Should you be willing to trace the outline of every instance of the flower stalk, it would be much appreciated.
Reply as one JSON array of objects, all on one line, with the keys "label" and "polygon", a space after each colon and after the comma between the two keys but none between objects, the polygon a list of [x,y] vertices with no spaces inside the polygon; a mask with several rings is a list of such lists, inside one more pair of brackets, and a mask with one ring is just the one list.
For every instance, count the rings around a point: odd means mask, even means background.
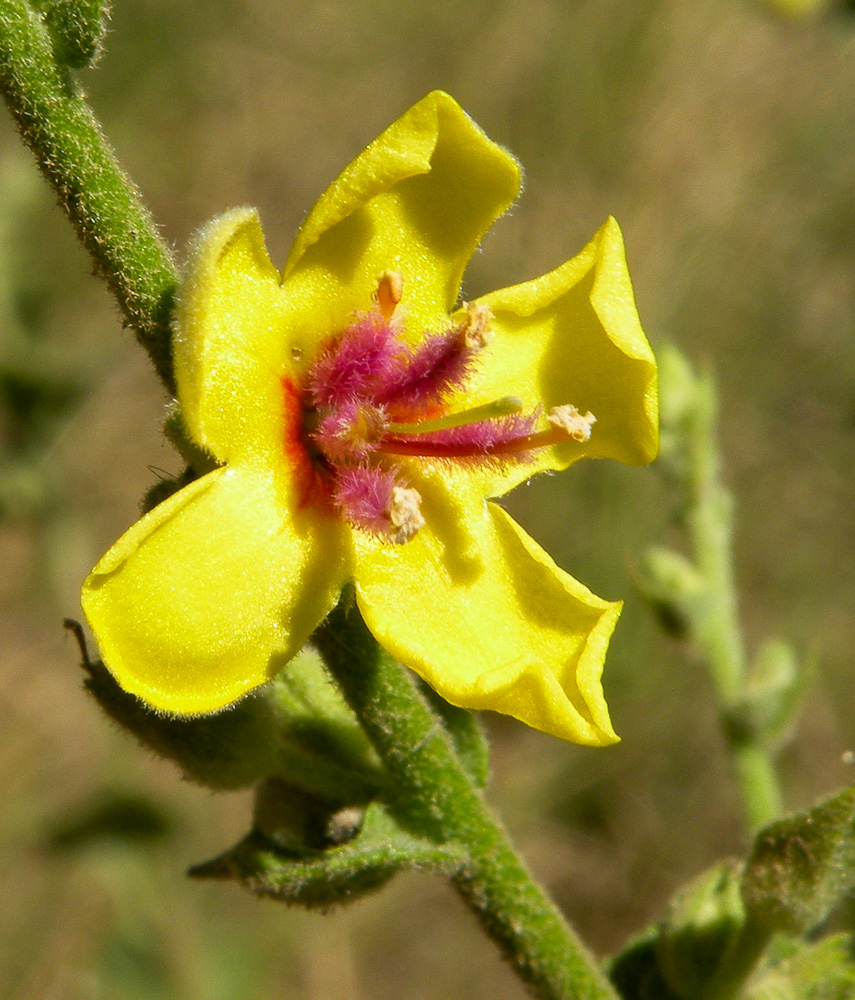
[{"label": "flower stalk", "polygon": [[617,996],[593,959],[516,854],[502,825],[494,818],[454,752],[446,732],[401,666],[379,646],[364,624],[355,603],[346,595],[315,634],[314,641],[393,779],[394,809],[419,833],[441,842],[457,841],[467,846],[470,860],[453,879],[456,888],[534,994],[546,1000],[615,1000]]}]

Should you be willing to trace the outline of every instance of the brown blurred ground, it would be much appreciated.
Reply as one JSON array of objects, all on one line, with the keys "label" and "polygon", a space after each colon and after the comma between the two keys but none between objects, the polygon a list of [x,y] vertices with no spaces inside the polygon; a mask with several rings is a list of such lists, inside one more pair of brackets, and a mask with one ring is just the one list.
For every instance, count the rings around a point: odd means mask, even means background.
[{"label": "brown blurred ground", "polygon": [[[491,136],[515,152],[528,172],[524,197],[488,237],[467,278],[467,296],[540,274],[576,252],[610,212],[623,226],[641,314],[654,345],[672,341],[719,373],[727,476],[738,497],[737,565],[749,643],[777,632],[817,655],[821,665],[799,731],[781,761],[789,806],[800,806],[847,779],[839,754],[855,740],[852,658],[855,604],[855,19],[794,24],[738,0],[659,0],[637,5],[614,0],[477,0],[471,3],[308,0],[117,0],[105,57],[84,80],[108,134],[176,247],[210,216],[239,203],[259,205],[274,258],[282,261],[299,220],[342,166],[411,103],[436,86],[450,91]],[[187,785],[107,723],[83,694],[75,649],[60,627],[61,616],[78,614],[76,588],[95,559],[135,517],[138,500],[161,470],[177,473],[180,463],[158,435],[165,400],[143,358],[6,121],[0,121],[0,343],[7,363],[13,331],[37,356],[37,387],[2,424],[4,521],[0,525],[0,782],[0,999],[174,1000],[514,997],[524,996],[451,892],[429,877],[405,877],[373,899],[325,919],[254,901],[234,887],[189,883],[183,870],[237,839],[249,820],[246,796],[214,796]],[[622,745],[600,752],[567,746],[503,719],[488,719],[496,744],[492,796],[531,863],[596,950],[606,953],[656,913],[677,883],[745,841],[706,677],[689,653],[662,635],[632,589],[633,564],[646,544],[680,538],[672,517],[678,500],[655,472],[593,465],[523,488],[508,505],[564,566],[606,598],[628,597],[605,678]],[[122,795],[126,828],[109,836],[84,818]]]}]

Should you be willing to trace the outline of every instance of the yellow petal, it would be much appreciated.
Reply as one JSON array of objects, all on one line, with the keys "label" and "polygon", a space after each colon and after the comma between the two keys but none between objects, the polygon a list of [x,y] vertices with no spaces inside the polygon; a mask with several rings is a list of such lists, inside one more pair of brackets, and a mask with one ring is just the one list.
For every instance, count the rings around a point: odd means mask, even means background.
[{"label": "yellow petal", "polygon": [[286,510],[273,488],[273,474],[244,469],[218,469],[180,491],[137,522],[97,564],[82,589],[83,607],[106,664],[122,687],[156,708],[180,714],[201,713],[219,709],[268,679],[295,653],[334,604],[344,577],[344,530],[338,522],[327,517]]},{"label": "yellow petal", "polygon": [[236,209],[211,222],[197,237],[191,251],[179,299],[174,344],[174,358],[179,401],[185,421],[192,436],[221,462],[259,460],[269,462],[281,460],[281,443],[283,399],[280,377],[288,371],[286,305],[277,272],[270,263],[255,209]]},{"label": "yellow petal", "polygon": [[426,526],[406,545],[384,547],[363,536],[357,537],[357,601],[369,627],[382,646],[415,671],[451,703],[473,709],[489,709],[509,714],[536,728],[571,741],[589,745],[605,745],[616,741],[600,681],[606,648],[621,607],[598,598],[567,574],[495,504],[477,504],[462,512],[437,481],[421,485]]},{"label": "yellow petal", "polygon": [[380,273],[398,269],[403,277],[402,309],[410,336],[446,328],[448,313],[455,303],[463,270],[487,228],[511,204],[519,189],[520,167],[508,153],[493,143],[447,94],[436,91],[420,101],[365,149],[322,196],[299,232],[283,273],[289,299],[304,302],[303,322],[294,324],[294,337],[309,351],[319,335],[310,327],[316,322],[330,334],[338,331],[354,309],[368,309]]},{"label": "yellow petal", "polygon": [[655,359],[640,324],[626,264],[622,237],[616,221],[610,219],[581,253],[551,273],[525,283],[494,292],[477,301],[492,309],[494,338],[480,356],[480,364],[467,387],[466,406],[472,406],[508,395],[521,398],[528,413],[541,405],[545,410],[568,403],[597,418],[588,443],[571,442],[538,452],[535,464],[516,467],[498,474],[486,470],[481,478],[484,494],[497,497],[541,469],[562,469],[584,456],[616,459],[633,465],[652,461],[658,448],[657,376]]}]

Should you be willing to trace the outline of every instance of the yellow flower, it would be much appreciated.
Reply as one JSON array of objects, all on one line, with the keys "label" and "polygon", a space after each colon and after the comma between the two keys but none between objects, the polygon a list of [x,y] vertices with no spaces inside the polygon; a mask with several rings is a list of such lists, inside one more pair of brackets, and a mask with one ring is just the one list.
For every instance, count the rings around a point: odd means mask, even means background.
[{"label": "yellow flower", "polygon": [[163,711],[186,714],[217,711],[275,675],[303,645],[351,580],[363,618],[379,643],[455,705],[505,712],[537,728],[580,743],[603,745],[615,740],[601,686],[602,664],[621,605],[601,600],[568,575],[489,498],[499,497],[538,471],[563,469],[583,456],[647,463],[657,450],[656,365],[637,318],[618,226],[610,219],[580,255],[543,277],[483,297],[453,312],[464,267],[486,229],[513,202],[521,180],[516,160],[488,139],[449,96],[437,91],[423,99],[372,143],[322,196],[297,235],[282,276],[271,266],[254,210],[237,209],[208,225],[195,243],[179,302],[174,358],[180,408],[190,435],[219,465],[146,514],[105,554],[83,586],[83,606],[107,665],[123,687]]}]

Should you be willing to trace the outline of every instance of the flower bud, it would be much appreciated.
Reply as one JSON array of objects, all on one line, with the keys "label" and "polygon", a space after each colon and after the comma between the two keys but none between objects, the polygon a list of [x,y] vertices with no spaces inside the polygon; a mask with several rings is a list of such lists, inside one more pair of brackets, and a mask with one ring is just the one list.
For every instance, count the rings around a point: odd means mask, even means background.
[{"label": "flower bud", "polygon": [[768,743],[776,743],[784,738],[794,718],[809,670],[800,665],[792,648],[788,643],[772,639],[763,643],[750,666],[746,688],[742,697],[727,714],[726,722],[734,739],[761,739]]},{"label": "flower bud", "polygon": [[109,15],[109,4],[103,0],[49,0],[45,5],[45,22],[50,33],[57,61],[72,68],[81,69],[94,63],[99,54]]},{"label": "flower bud", "polygon": [[678,996],[690,1000],[701,995],[703,988],[715,975],[744,924],[745,915],[740,893],[741,869],[737,863],[728,860],[703,873],[682,889],[671,902],[656,947],[660,971],[669,988]]},{"label": "flower bud", "polygon": [[673,550],[662,547],[651,547],[644,553],[638,572],[638,588],[651,604],[667,629],[681,638],[690,631],[690,625],[706,595],[706,587],[703,579],[693,564],[683,555]]}]

